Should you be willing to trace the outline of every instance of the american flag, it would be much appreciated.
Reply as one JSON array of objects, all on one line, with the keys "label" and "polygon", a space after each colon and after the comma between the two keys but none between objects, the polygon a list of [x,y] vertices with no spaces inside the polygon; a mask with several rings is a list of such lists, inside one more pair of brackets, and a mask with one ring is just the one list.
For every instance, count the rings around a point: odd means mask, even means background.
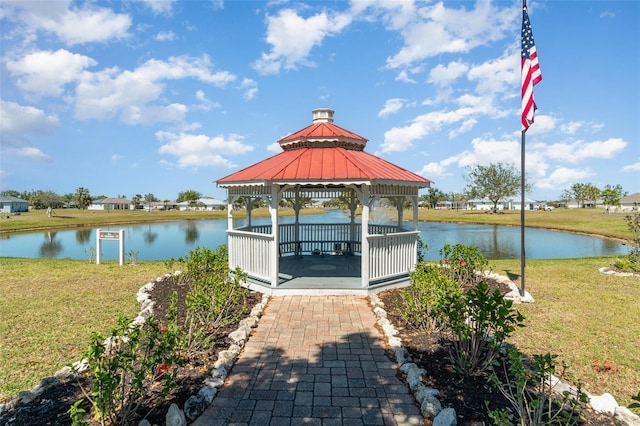
[{"label": "american flag", "polygon": [[534,100],[533,87],[542,80],[542,76],[538,61],[537,53],[533,37],[531,25],[528,15],[526,5],[523,9],[522,30],[522,56],[521,60],[522,100],[522,130],[527,130],[534,121],[534,113],[537,108]]}]

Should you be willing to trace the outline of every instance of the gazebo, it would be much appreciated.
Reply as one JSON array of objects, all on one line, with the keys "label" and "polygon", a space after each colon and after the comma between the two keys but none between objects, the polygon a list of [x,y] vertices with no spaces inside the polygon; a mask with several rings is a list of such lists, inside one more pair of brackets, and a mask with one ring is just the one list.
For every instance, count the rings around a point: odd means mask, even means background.
[{"label": "gazebo", "polygon": [[[218,187],[227,189],[229,267],[233,271],[238,267],[248,274],[247,287],[269,294],[365,294],[408,283],[409,272],[415,267],[419,232],[417,226],[419,189],[428,187],[432,181],[364,151],[368,139],[334,124],[332,109],[320,108],[312,111],[313,124],[278,140],[283,152],[215,181]],[[330,215],[312,216],[316,218],[332,216],[330,223],[307,223],[299,214],[302,207],[312,199],[341,199],[348,207],[348,213],[341,210]],[[252,218],[252,206],[259,199],[269,204],[270,222],[262,223]],[[242,197],[247,213],[243,223],[237,225],[233,218],[234,205]],[[393,223],[384,223],[388,213],[377,215],[375,210],[383,199],[391,207],[395,217]],[[293,208],[295,216],[286,220],[278,215],[280,200],[287,200]],[[402,217],[406,201],[413,207],[413,225],[408,229]],[[358,220],[355,213],[360,205],[362,214]]]}]

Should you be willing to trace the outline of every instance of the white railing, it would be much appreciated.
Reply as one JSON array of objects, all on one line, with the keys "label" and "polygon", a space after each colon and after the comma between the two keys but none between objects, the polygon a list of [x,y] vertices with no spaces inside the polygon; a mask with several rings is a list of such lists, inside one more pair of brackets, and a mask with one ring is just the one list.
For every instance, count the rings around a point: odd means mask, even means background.
[{"label": "white railing", "polygon": [[415,265],[417,253],[417,237],[420,231],[411,231],[409,232],[402,232],[383,235],[371,235],[367,237],[369,244],[369,278],[370,282],[393,278],[399,276],[406,275]]},{"label": "white railing", "polygon": [[227,232],[228,236],[229,258],[230,265],[232,269],[239,267],[251,277],[267,281],[271,281],[272,273],[271,252],[274,239],[272,235],[241,231],[233,230]]}]

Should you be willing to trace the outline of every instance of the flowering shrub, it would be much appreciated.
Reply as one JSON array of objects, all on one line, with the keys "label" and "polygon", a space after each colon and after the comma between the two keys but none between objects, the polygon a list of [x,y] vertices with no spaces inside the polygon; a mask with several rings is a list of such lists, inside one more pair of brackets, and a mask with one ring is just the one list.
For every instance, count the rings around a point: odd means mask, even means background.
[{"label": "flowering shrub", "polygon": [[488,262],[476,247],[458,244],[452,245],[447,243],[439,251],[441,258],[440,264],[443,268],[443,273],[447,275],[451,280],[459,283],[463,286],[474,286],[482,280],[482,276],[475,272],[482,272],[487,268]]},{"label": "flowering shrub", "polygon": [[92,377],[90,392],[86,392],[92,404],[95,418],[103,424],[126,424],[138,410],[145,397],[149,396],[152,390],[159,390],[158,395],[160,400],[166,397],[175,384],[176,369],[174,367],[181,363],[174,350],[177,338],[175,324],[162,326],[151,317],[142,325],[136,324],[121,315],[118,320],[117,326],[112,329],[110,337],[106,339],[98,333],[94,333],[89,347],[85,354]]}]

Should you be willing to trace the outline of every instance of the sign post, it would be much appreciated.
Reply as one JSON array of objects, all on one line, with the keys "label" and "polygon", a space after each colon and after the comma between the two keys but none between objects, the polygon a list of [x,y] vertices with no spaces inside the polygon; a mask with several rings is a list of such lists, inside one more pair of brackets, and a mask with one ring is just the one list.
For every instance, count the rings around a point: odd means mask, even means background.
[{"label": "sign post", "polygon": [[101,258],[101,250],[102,240],[115,240],[119,242],[119,265],[122,266],[124,265],[124,229],[117,231],[106,230],[96,229],[97,236],[96,241],[96,264],[100,264]]}]

